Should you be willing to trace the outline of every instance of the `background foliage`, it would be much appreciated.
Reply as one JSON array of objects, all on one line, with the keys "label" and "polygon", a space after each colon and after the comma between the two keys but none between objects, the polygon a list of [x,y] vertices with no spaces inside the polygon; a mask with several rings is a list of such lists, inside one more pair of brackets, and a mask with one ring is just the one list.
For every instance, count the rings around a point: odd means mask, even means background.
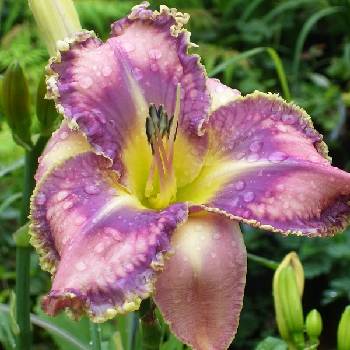
[{"label": "background foliage", "polygon": [[[163,2],[170,7],[176,7],[191,14],[192,41],[199,44],[199,53],[210,75],[222,79],[225,83],[246,93],[256,90],[278,92],[288,98],[287,81],[290,89],[291,98],[307,110],[329,145],[334,164],[350,171],[350,0],[344,0],[222,0],[157,0],[151,2],[154,7]],[[350,275],[348,271],[350,264],[350,230],[333,238],[321,239],[288,238],[244,227],[247,251],[279,261],[289,250],[296,250],[303,262],[307,279],[303,306],[306,311],[317,307],[324,319],[323,347],[328,350],[335,348],[335,331],[341,311],[350,300]],[[3,117],[0,105],[0,303],[9,303],[14,286],[15,252],[12,234],[18,227],[20,201],[22,194],[23,151],[13,142]],[[36,31],[26,0],[0,0],[0,76],[11,62],[18,60],[23,66],[28,77],[33,101],[39,79],[48,58],[45,48]],[[237,337],[232,349],[255,349],[257,343],[265,337],[277,335],[271,293],[272,271],[250,262],[244,307]],[[94,30],[103,38],[108,36],[110,22],[127,14],[136,1],[108,0],[75,0],[83,27]],[[88,346],[89,339],[86,322],[74,323],[62,315],[54,319],[45,317],[37,306],[39,298],[49,289],[49,276],[38,268],[37,256],[33,253],[31,259],[31,284],[32,312],[40,317],[39,321],[52,323],[70,331],[79,343]],[[105,349],[121,349],[117,344],[123,344],[125,350],[131,349],[139,340],[134,331],[137,327],[134,316],[130,315],[102,325],[102,336]],[[35,349],[79,349],[69,345],[56,334],[34,327]],[[10,349],[12,327],[8,317],[0,311],[0,341],[6,349]],[[162,350],[183,349],[174,337],[166,338]],[[37,131],[38,125],[33,124],[33,133]]]}]

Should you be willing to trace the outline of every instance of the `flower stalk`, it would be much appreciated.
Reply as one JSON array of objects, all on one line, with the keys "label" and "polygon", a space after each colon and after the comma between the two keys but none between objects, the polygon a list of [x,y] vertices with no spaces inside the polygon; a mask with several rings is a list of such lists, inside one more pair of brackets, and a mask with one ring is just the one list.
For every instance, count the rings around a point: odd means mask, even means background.
[{"label": "flower stalk", "polygon": [[[29,350],[31,342],[30,313],[30,297],[29,293],[30,285],[30,255],[31,249],[29,245],[17,244],[16,249],[16,285],[15,289],[16,293],[16,320],[19,327],[19,333],[16,340],[17,344],[17,349],[22,350]],[[30,201],[30,197],[35,186],[34,177],[37,165],[37,159],[40,155],[47,141],[47,137],[41,136],[31,151],[27,151],[25,157],[24,180],[23,200],[22,205],[20,219],[20,225],[22,226],[26,223],[29,212]]]}]

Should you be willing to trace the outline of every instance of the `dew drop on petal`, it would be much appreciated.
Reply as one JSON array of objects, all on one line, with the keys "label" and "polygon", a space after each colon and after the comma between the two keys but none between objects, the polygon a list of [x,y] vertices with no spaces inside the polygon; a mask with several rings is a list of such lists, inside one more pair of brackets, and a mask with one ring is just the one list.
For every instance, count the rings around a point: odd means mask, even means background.
[{"label": "dew drop on petal", "polygon": [[258,160],[259,160],[260,157],[259,156],[257,153],[253,153],[251,154],[247,157],[247,161],[250,162],[254,162]]},{"label": "dew drop on petal", "polygon": [[214,235],[214,239],[217,240],[221,238],[221,234],[219,233],[215,233]]},{"label": "dew drop on petal", "polygon": [[148,53],[150,58],[153,59],[157,60],[161,58],[162,56],[162,54],[160,50],[156,49],[150,49]]},{"label": "dew drop on petal", "polygon": [[91,184],[89,184],[85,186],[84,189],[87,194],[94,195],[100,193],[100,188],[98,186]]},{"label": "dew drop on petal", "polygon": [[78,226],[79,226],[85,223],[86,221],[86,217],[82,215],[77,215],[75,219],[74,218],[74,223]]},{"label": "dew drop on petal", "polygon": [[251,152],[258,152],[262,149],[263,143],[262,141],[256,141],[252,142],[249,148]]},{"label": "dew drop on petal", "polygon": [[144,77],[143,76],[141,69],[137,68],[136,67],[133,71],[134,75],[134,77],[136,80],[140,80]]},{"label": "dew drop on petal", "polygon": [[80,261],[81,262],[79,262],[75,264],[75,268],[79,271],[83,271],[87,268],[86,267],[85,263]]},{"label": "dew drop on petal", "polygon": [[46,195],[43,193],[39,193],[36,198],[36,201],[38,205],[43,205],[46,201]]},{"label": "dew drop on petal", "polygon": [[238,180],[240,181],[236,182],[235,187],[236,190],[240,191],[244,189],[246,185],[244,181],[242,180]]},{"label": "dew drop on petal", "polygon": [[253,201],[255,196],[254,197],[254,193],[250,191],[251,192],[248,192],[244,193],[243,197],[244,201],[248,203],[249,202]]},{"label": "dew drop on petal", "polygon": [[281,162],[287,159],[287,155],[286,154],[282,152],[277,151],[272,153],[271,153],[268,158],[269,161],[274,162]]},{"label": "dew drop on petal", "polygon": [[284,123],[292,125],[293,124],[297,121],[297,117],[291,114],[283,114],[281,118]]},{"label": "dew drop on petal", "polygon": [[64,131],[64,133],[63,131],[60,135],[60,139],[62,140],[64,140],[68,137],[68,133]]},{"label": "dew drop on petal", "polygon": [[159,67],[157,63],[152,63],[150,67],[153,72],[154,72],[158,71]]},{"label": "dew drop on petal", "polygon": [[68,197],[69,193],[68,191],[63,190],[59,192],[58,192],[56,196],[56,199],[58,202],[63,200]]},{"label": "dew drop on petal", "polygon": [[109,66],[104,66],[102,69],[102,74],[105,78],[106,77],[110,76],[112,72],[112,68]]},{"label": "dew drop on petal", "polygon": [[62,206],[64,210],[67,210],[73,207],[73,202],[69,201],[65,201],[67,202],[64,202],[63,206]]},{"label": "dew drop on petal", "polygon": [[91,77],[85,77],[81,80],[81,84],[80,82],[82,88],[87,89],[91,87],[93,83],[93,81]]},{"label": "dew drop on petal", "polygon": [[135,46],[131,43],[128,42],[124,43],[123,42],[123,47],[126,52],[133,52],[135,50]]}]

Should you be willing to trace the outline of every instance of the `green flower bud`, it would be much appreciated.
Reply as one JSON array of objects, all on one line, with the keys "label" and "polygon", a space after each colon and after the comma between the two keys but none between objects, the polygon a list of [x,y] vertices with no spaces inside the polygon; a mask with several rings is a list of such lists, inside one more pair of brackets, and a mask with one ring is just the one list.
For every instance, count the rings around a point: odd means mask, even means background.
[{"label": "green flower bud", "polygon": [[341,317],[338,327],[337,337],[337,341],[338,347],[337,345],[337,350],[350,350],[350,306],[347,306],[344,311]]},{"label": "green flower bud", "polygon": [[75,33],[81,30],[80,21],[72,0],[29,0],[29,5],[32,11],[40,32],[47,46],[50,55],[54,55],[56,52],[58,40],[63,40],[70,37]]},{"label": "green flower bud", "polygon": [[305,324],[306,329],[306,333],[307,333],[312,343],[313,342],[318,342],[318,339],[322,331],[323,324],[322,323],[322,319],[320,313],[315,309],[308,313]]},{"label": "green flower bud", "polygon": [[285,257],[279,266],[275,273],[273,281],[273,288],[275,308],[277,325],[282,338],[291,343],[300,345],[304,344],[304,334],[303,336],[304,322],[303,311],[301,302],[301,298],[303,293],[304,281],[304,275],[302,266],[296,253],[292,252]]},{"label": "green flower bud", "polygon": [[13,137],[16,143],[22,146],[28,150],[32,147],[31,135],[30,130],[31,124],[31,120],[29,96],[28,83],[21,67],[17,62],[10,65],[5,73],[2,83],[1,96],[4,115],[11,129]]},{"label": "green flower bud", "polygon": [[55,106],[54,101],[52,100],[45,99],[46,89],[45,74],[43,74],[40,80],[37,91],[36,110],[37,117],[40,124],[41,134],[47,136],[51,135],[54,129],[56,129],[59,118]]}]

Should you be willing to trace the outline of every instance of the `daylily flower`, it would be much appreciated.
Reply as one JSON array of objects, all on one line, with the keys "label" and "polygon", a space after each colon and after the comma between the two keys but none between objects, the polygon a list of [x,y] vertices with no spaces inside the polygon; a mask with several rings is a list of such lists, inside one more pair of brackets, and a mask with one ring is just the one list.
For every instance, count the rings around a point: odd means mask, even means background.
[{"label": "daylily flower", "polygon": [[76,317],[86,313],[94,322],[102,322],[120,313],[136,310],[142,299],[152,296],[172,331],[184,342],[196,349],[226,349],[236,333],[243,298],[246,272],[246,252],[238,222],[242,222],[276,232],[312,236],[332,235],[346,226],[349,219],[350,175],[330,165],[326,146],[305,111],[275,95],[256,92],[242,97],[239,92],[207,78],[198,56],[188,53],[190,34],[183,28],[189,16],[163,6],[159,12],[148,10],[148,2],[134,7],[129,16],[112,24],[111,37],[103,44],[92,32],[81,31],[72,39],[60,43],[60,52],[48,63],[48,98],[53,98],[64,120],[59,130],[54,133],[41,158],[36,176],[37,186],[32,198],[31,211],[32,242],[40,254],[42,267],[53,274],[52,291],[43,299],[43,309],[52,316],[66,308]]}]

